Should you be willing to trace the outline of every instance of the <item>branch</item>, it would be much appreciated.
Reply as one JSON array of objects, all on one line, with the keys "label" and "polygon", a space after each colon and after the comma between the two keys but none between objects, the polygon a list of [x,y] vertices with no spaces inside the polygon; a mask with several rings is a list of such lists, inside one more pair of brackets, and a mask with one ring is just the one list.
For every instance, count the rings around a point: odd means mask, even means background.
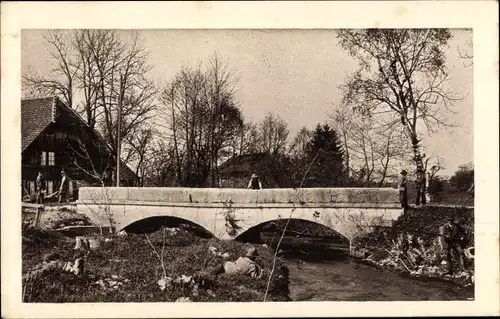
[{"label": "branch", "polygon": [[[273,255],[273,260],[272,267],[267,284],[263,302],[266,302],[267,296],[269,291],[271,280],[275,270],[276,261],[279,248],[284,237],[286,231],[289,224],[294,211],[295,211],[296,207],[295,204],[297,203],[294,201],[292,210],[291,211],[280,238],[276,247],[274,257]],[[321,149],[320,149],[315,156],[311,162],[304,175],[299,186],[296,190],[299,191],[301,188],[306,178],[309,171],[319,155],[321,151]]]},{"label": "branch", "polygon": [[144,234],[147,240],[147,241],[160,261],[163,270],[164,278],[168,277],[167,276],[167,273],[163,258],[163,250],[165,245],[164,244],[165,232],[165,228],[163,228],[163,240],[162,251],[162,255],[159,254],[156,249],[152,244],[147,234],[146,233]]}]

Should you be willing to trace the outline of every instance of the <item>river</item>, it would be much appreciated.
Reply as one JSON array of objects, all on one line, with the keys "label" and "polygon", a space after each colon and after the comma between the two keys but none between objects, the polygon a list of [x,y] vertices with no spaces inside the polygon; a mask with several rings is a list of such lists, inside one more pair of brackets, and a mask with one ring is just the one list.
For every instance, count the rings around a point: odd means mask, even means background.
[{"label": "river", "polygon": [[295,258],[287,258],[290,271],[290,288],[292,299],[297,301],[414,301],[433,300],[437,301],[458,300],[473,300],[474,292],[472,288],[462,288],[452,283],[438,280],[413,278],[396,273],[372,267],[350,257],[336,260],[307,261]]},{"label": "river", "polygon": [[[340,241],[309,237],[293,237],[285,236],[280,246],[284,250],[279,254],[286,259],[290,270],[290,289],[293,301],[415,301],[432,300],[436,301],[459,300],[473,300],[474,294],[474,288],[464,288],[443,280],[419,278],[414,277],[376,268],[366,264],[359,260],[348,256],[348,244]],[[273,246],[271,233],[261,233],[260,242],[264,242]]]}]

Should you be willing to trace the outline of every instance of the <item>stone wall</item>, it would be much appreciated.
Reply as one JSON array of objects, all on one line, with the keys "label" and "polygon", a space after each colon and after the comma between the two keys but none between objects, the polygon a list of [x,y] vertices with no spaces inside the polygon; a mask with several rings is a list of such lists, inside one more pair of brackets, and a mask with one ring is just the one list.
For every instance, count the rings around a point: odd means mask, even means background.
[{"label": "stone wall", "polygon": [[108,225],[111,219],[118,231],[139,220],[159,216],[168,216],[180,218],[198,224],[217,237],[225,239],[234,239],[251,228],[263,223],[274,220],[292,218],[307,220],[332,228],[350,240],[359,235],[369,231],[375,226],[389,226],[402,212],[398,202],[398,191],[394,189],[330,188],[288,189],[270,189],[258,190],[227,189],[161,188],[80,188],[78,212],[83,213],[99,224]]},{"label": "stone wall", "polygon": [[167,188],[111,187],[106,189],[100,188],[84,187],[79,189],[79,201],[84,202],[102,202],[106,201],[115,202],[140,201],[145,202],[184,203],[223,203],[229,201],[233,203],[249,204],[268,203],[347,203],[395,204],[399,203],[399,195],[397,189],[385,188],[306,188],[297,190],[293,189],[268,189],[258,190],[211,188]]}]

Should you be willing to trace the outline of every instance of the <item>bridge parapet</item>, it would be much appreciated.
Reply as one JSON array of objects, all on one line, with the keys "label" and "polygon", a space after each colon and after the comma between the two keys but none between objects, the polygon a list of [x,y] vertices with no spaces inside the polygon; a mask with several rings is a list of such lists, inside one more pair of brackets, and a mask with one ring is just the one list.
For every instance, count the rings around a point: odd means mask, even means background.
[{"label": "bridge parapet", "polygon": [[312,221],[332,228],[350,240],[376,226],[387,226],[402,213],[399,201],[398,189],[382,188],[322,188],[250,190],[240,189],[196,188],[152,188],[124,187],[98,188],[84,187],[79,189],[78,211],[85,214],[98,223],[104,224],[111,219],[115,224],[117,231],[139,220],[151,217],[166,216],[181,218],[200,225],[217,237],[225,239],[233,239],[254,226],[270,221],[289,217]]},{"label": "bridge parapet", "polygon": [[[167,188],[111,187],[106,189],[108,199],[112,202],[132,202],[136,201],[149,202],[182,203],[223,203],[228,202],[244,204],[268,204],[281,203],[285,204],[298,203],[310,203],[323,204],[334,203],[395,204],[399,203],[398,190],[387,188],[317,188],[289,189],[267,189],[257,190],[210,188]],[[103,188],[84,187],[79,189],[79,200],[84,201],[100,201],[104,200]]]}]

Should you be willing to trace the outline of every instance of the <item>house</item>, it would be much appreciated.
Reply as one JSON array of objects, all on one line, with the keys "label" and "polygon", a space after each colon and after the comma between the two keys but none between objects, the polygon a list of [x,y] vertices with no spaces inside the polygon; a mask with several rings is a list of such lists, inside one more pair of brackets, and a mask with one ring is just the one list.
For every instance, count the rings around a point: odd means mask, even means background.
[{"label": "house", "polygon": [[[139,178],[129,166],[122,161],[121,160],[120,171],[120,186],[127,187],[137,186],[135,185],[139,182]],[[116,182],[116,166],[113,166],[111,172],[112,170],[112,180]]]},{"label": "house", "polygon": [[220,183],[221,188],[246,188],[252,174],[257,174],[262,184],[263,188],[272,188],[291,187],[292,182],[288,180],[290,176],[282,176],[282,163],[279,162],[278,158],[267,153],[251,153],[232,157],[223,163],[218,167]]},{"label": "house", "polygon": [[[63,169],[70,180],[69,186],[70,194],[76,200],[78,187],[85,185],[101,185],[101,179],[107,185],[112,185],[114,179],[115,165],[116,160],[109,147],[97,131],[89,127],[83,119],[72,109],[66,105],[57,97],[26,99],[21,101],[21,124],[22,182],[21,189],[23,197],[36,192],[36,178],[39,171],[43,173],[47,183],[47,194],[53,194],[60,186],[61,172]],[[122,186],[133,184],[136,178],[135,174],[127,166],[122,164],[121,168]]]}]

